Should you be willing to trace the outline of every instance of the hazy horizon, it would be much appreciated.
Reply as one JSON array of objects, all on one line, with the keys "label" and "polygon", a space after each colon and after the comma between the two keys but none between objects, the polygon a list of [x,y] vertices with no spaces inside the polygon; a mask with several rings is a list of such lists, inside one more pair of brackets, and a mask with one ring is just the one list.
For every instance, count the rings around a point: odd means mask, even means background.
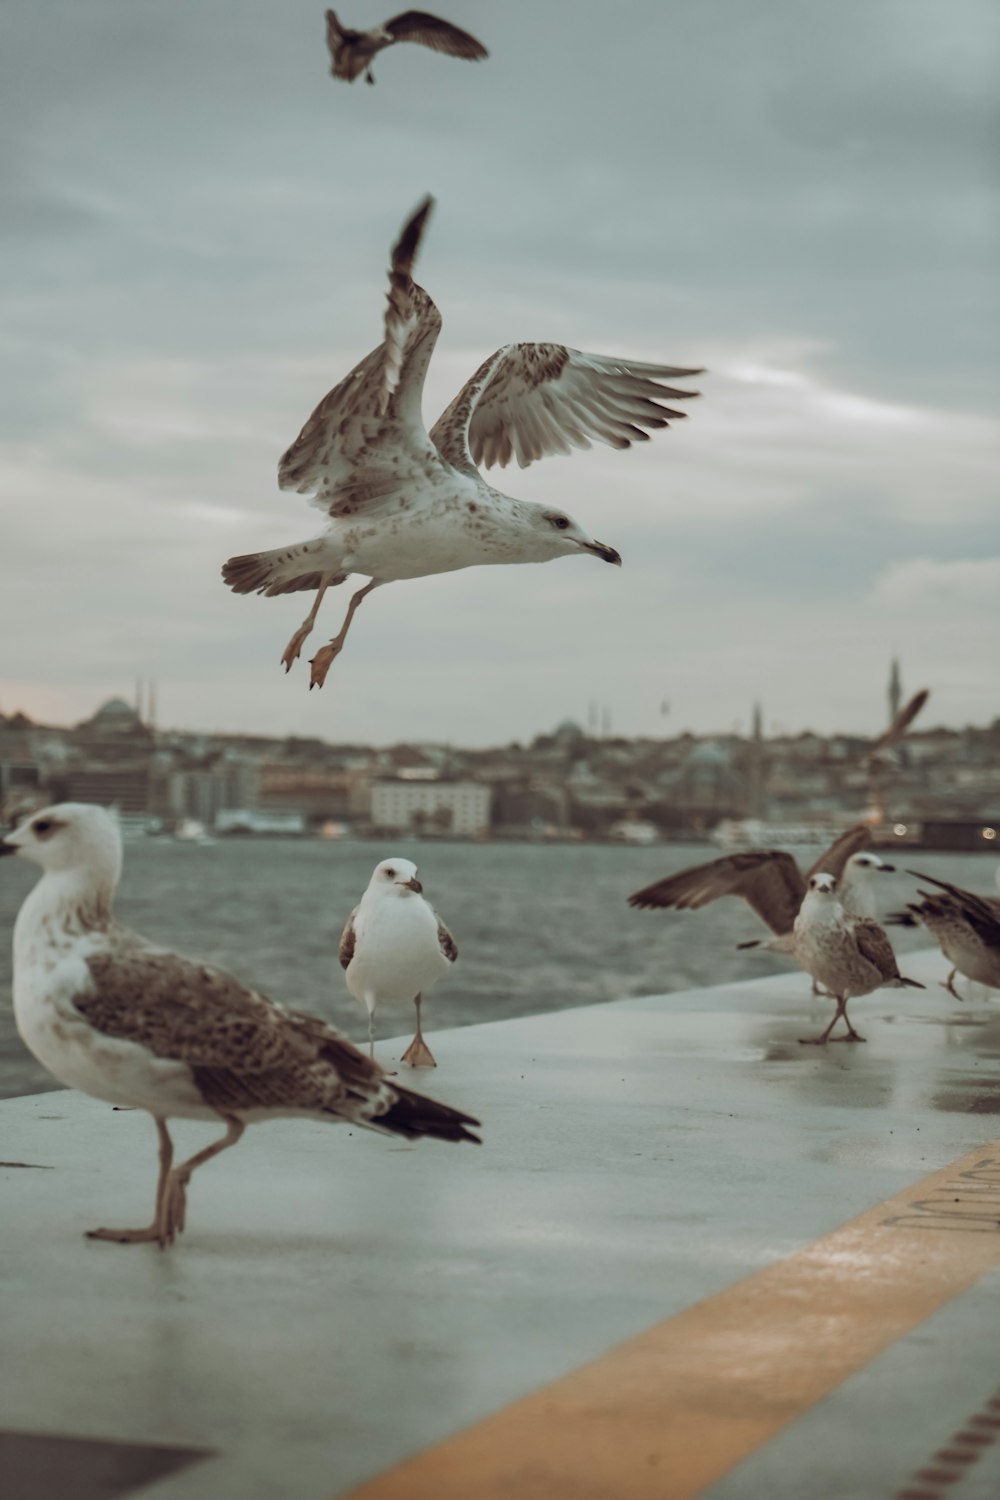
[{"label": "hazy horizon", "polygon": [[[143,676],[158,681],[161,720],[208,731],[289,734],[360,743],[433,740],[473,745],[522,740],[606,703],[621,735],[727,732],[761,700],[767,725],[875,735],[884,725],[889,658],[901,657],[905,689],[932,688],[928,724],[987,724],[999,714],[1000,578],[996,329],[1000,225],[993,137],[1000,16],[987,0],[772,1],[634,0],[615,11],[548,0],[448,0],[441,13],[483,38],[492,57],[475,65],[400,46],[378,60],[376,88],[333,82],[323,42],[323,5],[304,0],[174,0],[37,0],[8,14],[1,67],[7,268],[0,336],[12,396],[0,421],[0,460],[7,500],[0,711],[75,723]],[[304,498],[277,492],[276,461],[322,395],[380,338],[388,249],[409,209],[429,189],[439,200],[416,273],[445,318],[424,405],[428,424],[489,352],[512,339],[560,339],[582,349],[709,367],[687,421],[624,454],[601,448],[488,476],[511,494],[561,505],[625,558],[621,572],[586,558],[518,569],[487,568],[385,587],[366,602],[323,692],[307,692],[308,667],[283,675],[278,657],[311,598],[234,597],[218,577],[226,556],[304,539],[320,528]],[[349,589],[325,600],[315,643],[338,630]],[[357,0],[342,19],[360,25],[384,19],[385,6]]]}]

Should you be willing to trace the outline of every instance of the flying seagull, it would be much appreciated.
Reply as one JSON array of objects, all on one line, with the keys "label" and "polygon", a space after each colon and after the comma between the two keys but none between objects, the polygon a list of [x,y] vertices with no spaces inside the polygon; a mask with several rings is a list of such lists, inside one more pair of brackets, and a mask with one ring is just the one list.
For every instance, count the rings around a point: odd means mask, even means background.
[{"label": "flying seagull", "polygon": [[326,14],[326,38],[331,57],[331,75],[351,83],[363,72],[368,85],[376,82],[370,65],[379,52],[398,42],[418,43],[436,51],[467,60],[481,60],[488,56],[487,50],[478,40],[456,26],[429,13],[412,10],[401,13],[370,31],[358,31],[344,27],[333,10],[327,9]]},{"label": "flying seagull", "polygon": [[958,1000],[962,999],[954,985],[956,973],[987,987],[1000,989],[1000,899],[983,897],[941,880],[913,871],[907,871],[914,877],[940,888],[937,892],[919,892],[921,901],[908,904],[905,912],[892,914],[885,920],[892,925],[915,926],[921,923],[932,933],[952,967],[943,987]]},{"label": "flying seagull", "polygon": [[836,1009],[832,1021],[818,1037],[799,1039],[804,1044],[826,1044],[838,1020],[842,1017],[848,1030],[834,1041],[865,1041],[854,1028],[847,1014],[847,1003],[850,998],[866,995],[881,987],[926,987],[901,975],[889,939],[881,926],[871,919],[850,917],[838,898],[836,879],[828,873],[820,872],[812,875],[793,927],[793,951],[799,962],[836,1001]]},{"label": "flying seagull", "polygon": [[793,926],[813,874],[826,871],[840,881],[840,902],[850,916],[874,918],[877,909],[872,883],[873,875],[895,871],[870,850],[871,829],[862,823],[843,832],[805,874],[790,853],[776,849],[740,851],[657,881],[628,897],[628,905],[642,909],[661,908],[698,909],[722,897],[733,895],[744,899],[775,935],[769,940],[758,939],[739,944],[739,948],[760,948],[794,955]]},{"label": "flying seagull", "polygon": [[416,1034],[401,1059],[414,1067],[433,1067],[437,1064],[421,1033],[421,996],[448,971],[459,955],[455,939],[423,896],[416,866],[409,860],[394,857],[378,864],[358,906],[352,911],[340,939],[339,957],[350,993],[367,1007],[369,1022],[369,1052],[374,1059],[374,1014],[377,1004],[413,1000],[416,1010]]},{"label": "flying seagull", "polygon": [[[384,1072],[319,1017],[282,1007],[221,970],[158,947],[114,922],[111,908],[123,861],[116,821],[101,807],[66,802],[40,811],[0,842],[0,854],[24,857],[42,867],[43,876],[23,902],[14,931],[14,1006],[16,1025],[28,1049],[64,1084],[115,1104],[147,1110],[154,1118],[159,1140],[159,1174],[152,1223],[140,1229],[96,1228],[89,1237],[123,1243],[154,1241],[164,1248],[185,1226],[187,1185],[195,1168],[237,1143],[249,1123],[284,1117],[342,1121],[411,1139],[426,1135],[449,1141],[474,1140],[474,1118],[389,1082]],[[175,1167],[167,1121],[172,1118],[221,1121],[227,1129],[220,1139]]]},{"label": "flying seagull", "polygon": [[312,503],[328,517],[320,535],[275,550],[230,558],[223,567],[223,579],[236,593],[280,594],[303,590],[315,591],[314,605],[282,655],[288,671],[312,629],[325,591],[357,572],[371,580],[351,597],[341,631],[312,658],[310,687],[322,685],[364,597],[382,584],[480,565],[528,563],[586,554],[618,566],[621,560],[615,549],[590,537],[571,517],[556,508],[507,497],[484,481],[476,465],[506,465],[513,456],[522,468],[548,454],[589,447],[592,438],[621,450],[685,414],[662,404],[660,398],[685,399],[697,393],[664,385],[662,380],[694,376],[699,370],[585,354],[558,344],[521,343],[501,347],[473,375],[427,435],[420,410],[424,380],[441,325],[440,313],[427,293],[411,280],[411,269],[433,204],[428,196],[409,219],[392,253],[384,341],[323,399],[279,464],[279,486],[313,496]]}]

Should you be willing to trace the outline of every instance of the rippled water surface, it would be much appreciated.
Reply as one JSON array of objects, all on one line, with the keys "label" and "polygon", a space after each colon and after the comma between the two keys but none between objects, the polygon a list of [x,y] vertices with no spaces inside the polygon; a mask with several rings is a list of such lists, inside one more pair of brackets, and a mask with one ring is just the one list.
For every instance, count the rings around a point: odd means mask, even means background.
[{"label": "rippled water surface", "polygon": [[[626,906],[627,894],[661,876],[714,857],[713,847],[674,845],[638,849],[601,845],[445,844],[233,840],[202,846],[152,839],[129,842],[117,915],[153,939],[228,968],[275,998],[324,1013],[361,1043],[367,1024],[345,986],[336,955],[341,928],[380,858],[402,854],[418,863],[426,894],[457,938],[461,955],[452,973],[433,991],[425,1006],[426,1030],[749,978],[791,967],[778,956],[736,952],[736,943],[761,934],[760,923],[742,902],[728,899],[700,912],[639,912]],[[52,1086],[46,1074],[23,1047],[15,1032],[10,1003],[9,931],[36,871],[18,859],[0,863],[0,1096],[10,1096]],[[920,854],[907,861],[971,888],[992,893],[993,862],[977,856]],[[899,875],[882,877],[883,911],[900,904],[914,890],[914,881]],[[403,1034],[411,1023],[409,1009],[380,1017],[380,1035]],[[897,947],[925,946],[926,935],[902,932]]]}]

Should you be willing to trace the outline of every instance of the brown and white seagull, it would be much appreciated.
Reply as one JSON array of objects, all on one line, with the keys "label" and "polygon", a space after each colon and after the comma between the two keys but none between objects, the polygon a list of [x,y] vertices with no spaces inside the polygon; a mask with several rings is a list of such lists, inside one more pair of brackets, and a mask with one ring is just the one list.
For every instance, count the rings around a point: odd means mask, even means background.
[{"label": "brown and white seagull", "polygon": [[889,925],[914,926],[922,924],[931,932],[953,968],[942,986],[958,1000],[963,999],[953,984],[957,974],[990,988],[1000,989],[1000,900],[994,897],[984,897],[949,883],[915,871],[907,871],[916,878],[938,887],[936,892],[919,892],[920,900],[908,904],[905,912],[892,914],[886,920]]},{"label": "brown and white seagull", "polygon": [[860,823],[842,833],[804,874],[791,854],[778,849],[740,851],[661,879],[629,896],[628,905],[642,909],[659,908],[698,909],[725,896],[741,897],[772,931],[774,937],[740,943],[740,949],[759,948],[795,956],[793,927],[813,875],[823,871],[839,881],[838,899],[850,917],[874,918],[878,912],[871,880],[878,873],[892,873],[894,869],[870,850],[871,829]]},{"label": "brown and white seagull", "polygon": [[458,27],[436,16],[422,11],[412,10],[401,13],[377,27],[367,31],[353,30],[342,25],[334,11],[326,10],[326,38],[331,58],[331,75],[351,83],[363,72],[369,85],[376,82],[370,65],[378,53],[397,42],[418,43],[430,49],[466,60],[481,60],[488,56],[487,49],[475,38]]},{"label": "brown and white seagull", "polygon": [[[158,947],[113,921],[112,904],[123,860],[116,821],[102,807],[69,803],[43,809],[0,842],[0,854],[24,857],[42,867],[43,875],[22,904],[14,931],[14,1013],[24,1043],[61,1083],[115,1104],[146,1110],[153,1116],[159,1139],[159,1173],[152,1223],[142,1228],[90,1230],[90,1237],[122,1243],[153,1241],[164,1247],[185,1227],[187,1186],[194,1169],[236,1143],[250,1123],[289,1116],[348,1123],[412,1139],[425,1135],[449,1141],[474,1140],[474,1118],[388,1081],[385,1073],[320,1018],[280,1006],[223,971]],[[172,1118],[218,1121],[227,1127],[220,1139],[175,1167],[167,1121]]]},{"label": "brown and white seagull", "polygon": [[[881,926],[869,918],[854,918],[846,911],[839,898],[836,881],[830,873],[821,872],[810,875],[808,888],[794,923],[791,949],[802,966],[836,1003],[835,1015],[822,1033],[815,1037],[799,1039],[802,1044],[824,1045],[829,1041],[865,1041],[854,1028],[847,1013],[848,999],[868,995],[881,987],[925,989],[925,985],[901,975],[889,938]],[[836,1038],[830,1036],[839,1019],[845,1022],[846,1033]]]},{"label": "brown and white seagull", "polygon": [[589,447],[593,439],[623,450],[685,414],[661,401],[686,399],[698,393],[662,384],[664,380],[694,376],[699,370],[582,353],[555,343],[521,343],[500,347],[472,376],[428,434],[421,409],[424,380],[441,326],[441,315],[428,294],[411,280],[411,271],[433,202],[427,197],[408,221],[392,254],[384,340],[322,400],[279,463],[279,487],[308,495],[328,519],[323,531],[307,541],[227,560],[222,578],[237,593],[277,594],[315,590],[314,605],[282,655],[288,671],[313,627],[325,591],[356,572],[372,580],[352,595],[341,631],[312,660],[310,687],[322,685],[332,662],[342,649],[353,617],[364,597],[382,584],[480,565],[538,563],[564,556],[592,555],[617,566],[622,561],[615,549],[590,537],[571,517],[556,508],[514,499],[491,487],[476,466],[505,465],[514,457],[522,468],[545,455]]}]

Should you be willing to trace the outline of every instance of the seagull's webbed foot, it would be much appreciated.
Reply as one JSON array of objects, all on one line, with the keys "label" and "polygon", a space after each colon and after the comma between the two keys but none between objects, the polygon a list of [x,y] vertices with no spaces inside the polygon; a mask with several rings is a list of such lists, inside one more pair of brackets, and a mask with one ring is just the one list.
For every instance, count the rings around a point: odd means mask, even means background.
[{"label": "seagull's webbed foot", "polygon": [[401,1061],[414,1068],[425,1067],[432,1068],[437,1066],[436,1061],[422,1036],[418,1033],[413,1039],[406,1050],[402,1055]]},{"label": "seagull's webbed foot", "polygon": [[310,690],[315,687],[322,688],[332,664],[342,649],[342,644],[332,642],[321,648],[311,660]]},{"label": "seagull's webbed foot", "polygon": [[116,1228],[99,1228],[85,1232],[86,1238],[124,1244],[129,1243],[154,1242],[165,1243],[161,1238],[159,1223],[154,1223],[142,1229]]},{"label": "seagull's webbed foot", "polygon": [[288,643],[282,655],[281,660],[286,672],[290,671],[293,664],[299,658],[302,648],[312,629],[312,623],[308,620],[297,630]]}]

